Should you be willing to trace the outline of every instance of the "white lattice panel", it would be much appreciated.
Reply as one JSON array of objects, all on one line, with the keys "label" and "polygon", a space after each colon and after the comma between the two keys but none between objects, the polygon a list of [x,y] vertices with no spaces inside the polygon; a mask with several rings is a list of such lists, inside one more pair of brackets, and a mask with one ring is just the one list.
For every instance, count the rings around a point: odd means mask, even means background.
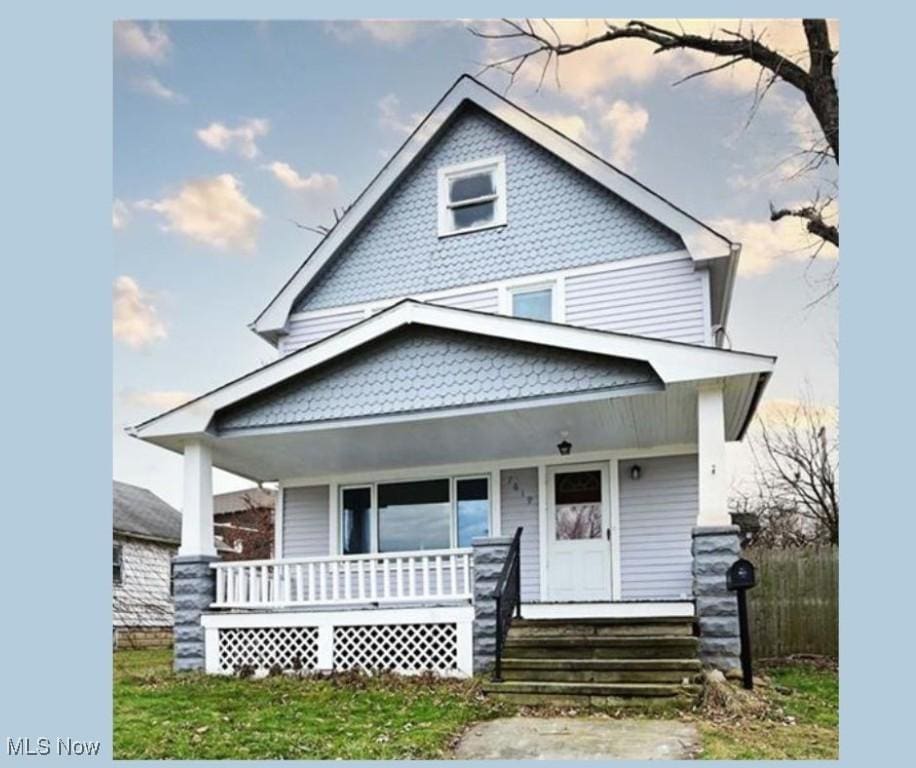
[{"label": "white lattice panel", "polygon": [[234,673],[241,667],[253,667],[257,674],[264,674],[277,664],[284,670],[298,669],[314,670],[318,663],[318,629],[314,627],[251,627],[247,628],[225,628],[219,630],[219,668],[222,673]]},{"label": "white lattice panel", "polygon": [[458,669],[458,646],[457,629],[455,623],[342,626],[334,628],[334,668],[338,670],[354,669],[395,671],[405,673],[413,673],[429,671],[444,673],[452,672]]}]

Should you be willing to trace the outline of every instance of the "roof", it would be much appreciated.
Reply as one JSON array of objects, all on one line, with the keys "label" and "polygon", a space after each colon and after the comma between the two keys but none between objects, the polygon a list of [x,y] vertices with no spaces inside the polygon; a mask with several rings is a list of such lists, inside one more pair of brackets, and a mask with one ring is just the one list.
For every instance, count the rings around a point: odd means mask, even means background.
[{"label": "roof", "polygon": [[147,489],[114,480],[113,487],[113,530],[118,533],[157,540],[178,545],[181,538],[181,515],[179,511]]},{"label": "roof", "polygon": [[[141,487],[113,480],[113,532],[117,534],[160,542],[179,546],[181,538],[181,513],[149,490]],[[215,536],[215,544],[218,552],[234,552],[220,536]]]},{"label": "roof", "polygon": [[774,357],[566,325],[550,323],[404,300],[389,308],[313,344],[258,369],[170,411],[128,429],[131,435],[175,449],[187,439],[198,438],[212,428],[214,417],[218,412],[303,373],[343,356],[348,352],[405,326],[419,325],[485,337],[649,363],[664,386],[682,382],[740,376],[769,377],[775,362]]},{"label": "roof", "polygon": [[318,278],[327,264],[371,216],[385,197],[442,131],[464,104],[471,103],[505,123],[678,234],[686,245],[688,252],[695,261],[717,265],[713,272],[714,308],[718,322],[724,322],[740,246],[587,149],[519,107],[472,77],[464,75],[457,80],[394,155],[358,197],[331,231],[317,246],[250,326],[253,330],[271,342],[281,333],[296,299]]},{"label": "roof", "polygon": [[220,494],[214,496],[214,514],[228,514],[243,511],[250,509],[265,508],[274,509],[276,501],[276,494],[272,489],[254,487],[248,489]]}]

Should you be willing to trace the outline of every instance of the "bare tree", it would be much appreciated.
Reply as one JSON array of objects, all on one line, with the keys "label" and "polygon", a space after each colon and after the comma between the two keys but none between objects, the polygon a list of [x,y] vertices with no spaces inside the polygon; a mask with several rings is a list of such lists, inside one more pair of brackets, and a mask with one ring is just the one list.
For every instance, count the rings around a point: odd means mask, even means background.
[{"label": "bare tree", "polygon": [[748,439],[756,464],[757,494],[740,496],[733,502],[733,511],[752,511],[758,516],[760,529],[754,539],[772,539],[771,543],[782,546],[821,541],[839,544],[839,499],[838,494],[839,460],[838,420],[835,412],[817,408],[806,398],[788,412],[773,418],[758,418],[754,435]]},{"label": "bare tree", "polygon": [[[541,59],[540,84],[544,81],[552,62],[559,85],[559,60],[599,45],[611,45],[620,40],[641,40],[653,44],[656,55],[685,49],[710,54],[716,61],[712,65],[684,77],[677,84],[745,62],[756,64],[760,69],[748,123],[752,119],[766,94],[777,81],[788,84],[803,95],[820,128],[822,140],[806,150],[808,157],[803,169],[811,170],[831,160],[839,164],[839,102],[834,63],[839,52],[832,47],[827,21],[823,19],[806,19],[802,21],[807,48],[800,56],[792,56],[779,52],[765,42],[765,32],[756,32],[752,26],[746,33],[743,29],[721,29],[706,36],[686,32],[683,28],[670,29],[644,21],[633,20],[621,25],[605,21],[603,31],[576,42],[564,41],[553,24],[548,19],[516,21],[503,18],[504,29],[494,32],[470,28],[471,33],[480,38],[521,43],[517,51],[487,64],[485,69],[501,69],[509,74],[511,86],[523,66],[536,59]],[[825,212],[835,198],[819,196],[812,204],[793,206],[771,206],[771,221],[792,217],[803,221],[809,233],[824,242],[839,246],[839,226],[829,222]]]}]

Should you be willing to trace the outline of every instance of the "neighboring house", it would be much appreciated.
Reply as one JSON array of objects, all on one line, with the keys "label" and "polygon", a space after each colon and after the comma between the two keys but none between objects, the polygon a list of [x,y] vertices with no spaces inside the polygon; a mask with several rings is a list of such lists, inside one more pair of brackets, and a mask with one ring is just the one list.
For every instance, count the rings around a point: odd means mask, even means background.
[{"label": "neighboring house", "polygon": [[214,495],[214,520],[215,532],[226,544],[230,551],[223,555],[223,559],[246,560],[272,559],[274,551],[274,514],[276,502],[276,493],[270,489],[252,488],[246,490]]},{"label": "neighboring house", "polygon": [[[467,75],[450,89],[250,326],[279,352],[278,360],[129,430],[136,437],[184,455],[186,511],[178,579],[201,594],[178,605],[182,633],[175,666],[227,673],[245,666],[317,669],[365,667],[468,675],[505,658],[503,691],[526,694],[554,690],[585,697],[647,690],[630,676],[634,657],[659,658],[641,667],[669,693],[704,664],[734,669],[739,646],[734,595],[726,590],[725,570],[738,554],[738,538],[727,511],[726,441],[741,440],[773,369],[774,357],[722,348],[740,247]],[[275,561],[211,565],[213,518],[209,484],[213,465],[256,480],[279,482]],[[515,601],[519,586],[523,620],[505,634]]]},{"label": "neighboring house", "polygon": [[[181,513],[147,489],[116,481],[113,486],[113,639],[115,647],[150,647],[171,645],[173,638],[174,608],[172,593],[171,562],[177,552],[181,537]],[[223,555],[227,554],[227,547],[221,540],[215,543]]]},{"label": "neighboring house", "polygon": [[147,489],[115,481],[113,485],[113,622],[115,647],[171,646],[174,612],[171,591],[171,560],[177,551],[181,533],[181,516],[179,512]]}]

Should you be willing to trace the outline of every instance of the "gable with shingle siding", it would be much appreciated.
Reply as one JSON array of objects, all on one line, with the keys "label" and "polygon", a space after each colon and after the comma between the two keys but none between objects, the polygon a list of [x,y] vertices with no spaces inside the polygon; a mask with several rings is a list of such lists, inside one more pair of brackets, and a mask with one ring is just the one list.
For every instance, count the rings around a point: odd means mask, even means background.
[{"label": "gable with shingle siding", "polygon": [[[637,256],[671,252],[685,247],[679,236],[505,124],[474,106],[462,110],[428,151],[389,194],[362,229],[332,259],[317,280],[296,302],[293,310],[298,312],[393,298],[507,278],[602,263]],[[437,226],[437,169],[498,155],[506,157],[508,215],[506,227],[439,238]]]},{"label": "gable with shingle siding", "polygon": [[595,392],[634,386],[661,384],[659,379],[648,363],[420,326],[412,326],[395,331],[330,362],[228,408],[216,415],[217,430],[258,428],[515,401],[561,394]]}]

